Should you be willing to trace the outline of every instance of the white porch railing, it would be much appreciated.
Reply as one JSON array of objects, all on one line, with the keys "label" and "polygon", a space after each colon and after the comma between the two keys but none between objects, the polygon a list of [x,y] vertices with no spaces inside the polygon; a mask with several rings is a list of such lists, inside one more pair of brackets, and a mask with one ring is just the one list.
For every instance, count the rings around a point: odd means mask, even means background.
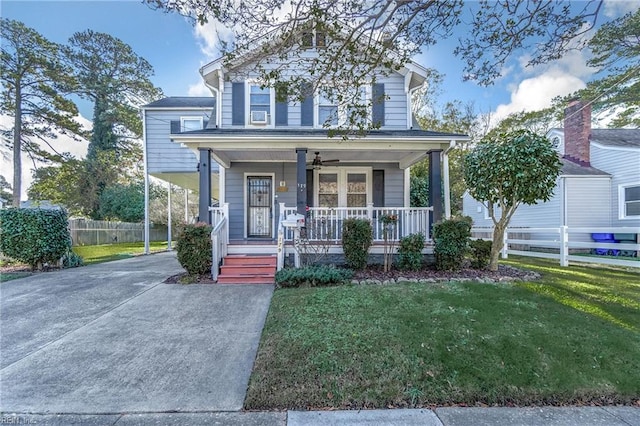
[{"label": "white porch railing", "polygon": [[[389,239],[397,241],[401,238],[411,234],[422,233],[427,241],[430,240],[429,219],[429,213],[434,209],[430,207],[418,208],[396,207],[375,207],[370,203],[367,207],[353,208],[342,207],[334,208],[310,207],[307,213],[306,222],[306,237],[311,241],[331,241],[340,242],[342,237],[342,225],[345,219],[352,218],[361,218],[370,220],[372,225],[374,242],[384,242],[384,225],[380,218],[386,215],[392,215],[397,217],[397,223],[390,230]],[[296,213],[296,207],[284,207],[284,217]],[[293,232],[287,228],[284,232],[285,241],[293,241]]]},{"label": "white porch railing", "polygon": [[209,211],[211,215],[211,223],[213,227],[211,234],[212,246],[212,265],[211,270],[212,280],[217,281],[221,261],[228,254],[229,234],[228,218],[229,216],[229,206],[227,202],[220,207],[209,207]]},{"label": "white porch railing", "polygon": [[223,258],[227,255],[228,241],[228,221],[227,217],[222,217],[214,227],[211,233],[212,247],[212,263],[211,270],[212,280],[217,281],[220,265]]},{"label": "white porch railing", "polygon": [[[534,257],[558,259],[561,266],[568,266],[569,262],[596,263],[640,268],[640,261],[617,258],[622,252],[635,252],[637,257],[640,253],[640,227],[595,227],[591,228],[562,226],[554,228],[508,228],[505,233],[501,258],[507,258],[509,254],[513,254]],[[601,242],[593,241],[591,234],[635,234],[637,243],[623,243]],[[472,236],[475,238],[492,239],[493,228],[471,228]],[[602,251],[614,253],[614,258],[589,253],[594,251]],[[575,251],[581,249],[588,249],[588,253],[579,254]]]}]

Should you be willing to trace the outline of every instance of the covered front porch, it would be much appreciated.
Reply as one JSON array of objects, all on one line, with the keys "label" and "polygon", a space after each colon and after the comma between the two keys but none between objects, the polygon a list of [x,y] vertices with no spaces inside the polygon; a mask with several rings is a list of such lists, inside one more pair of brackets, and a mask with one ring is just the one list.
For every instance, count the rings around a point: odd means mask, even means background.
[{"label": "covered front porch", "polygon": [[[214,226],[219,256],[232,252],[261,250],[265,253],[282,253],[295,248],[296,230],[283,224],[296,213],[302,221],[299,236],[312,243],[332,244],[339,252],[343,220],[352,217],[367,218],[372,224],[375,244],[384,241],[385,235],[382,216],[394,216],[398,220],[387,232],[386,239],[396,241],[409,234],[422,233],[429,242],[431,224],[450,215],[448,168],[448,153],[458,140],[466,140],[467,136],[417,130],[405,131],[372,131],[365,137],[346,139],[328,137],[327,131],[220,129],[203,130],[172,135],[172,141],[186,145],[199,154],[199,218]],[[443,188],[429,193],[429,207],[410,207],[410,167],[425,158],[429,159],[429,188]],[[211,207],[211,165],[217,163],[219,167],[219,205]]]}]

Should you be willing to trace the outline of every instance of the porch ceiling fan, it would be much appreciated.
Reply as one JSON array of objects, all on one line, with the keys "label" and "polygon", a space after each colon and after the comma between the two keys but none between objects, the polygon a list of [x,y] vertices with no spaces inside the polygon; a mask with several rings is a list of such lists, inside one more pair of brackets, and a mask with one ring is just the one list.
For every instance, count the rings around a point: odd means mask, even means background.
[{"label": "porch ceiling fan", "polygon": [[315,152],[315,156],[313,160],[309,163],[308,164],[312,166],[314,167],[312,168],[318,168],[322,166],[326,163],[336,163],[340,161],[339,159],[324,160],[324,162],[320,156],[320,152]]}]

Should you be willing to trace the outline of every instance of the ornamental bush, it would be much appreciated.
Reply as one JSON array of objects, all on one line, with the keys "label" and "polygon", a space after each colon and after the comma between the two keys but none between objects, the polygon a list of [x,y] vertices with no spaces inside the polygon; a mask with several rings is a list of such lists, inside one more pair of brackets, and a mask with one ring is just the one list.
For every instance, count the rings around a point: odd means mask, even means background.
[{"label": "ornamental bush", "polygon": [[11,258],[30,265],[33,269],[40,268],[46,263],[55,264],[71,249],[71,239],[68,227],[67,211],[61,210],[14,208],[0,210],[0,252]]},{"label": "ornamental bush", "polygon": [[402,270],[411,270],[416,271],[420,269],[422,265],[422,251],[424,247],[425,239],[424,235],[420,233],[411,234],[402,238],[399,243],[398,252],[398,267]]},{"label": "ornamental bush", "polygon": [[350,218],[343,221],[342,238],[342,244],[346,262],[349,267],[357,270],[362,269],[367,265],[368,253],[373,240],[373,232],[371,224],[367,219]]},{"label": "ornamental bush", "polygon": [[472,240],[469,245],[469,251],[471,262],[471,267],[477,269],[487,269],[489,265],[491,254],[492,244],[492,240],[485,240],[479,239],[477,240]]},{"label": "ornamental bush", "polygon": [[211,226],[202,222],[194,224],[187,224],[182,227],[178,235],[176,247],[177,253],[177,258],[182,267],[186,270],[189,275],[202,275],[210,273],[212,265],[212,247],[210,234],[212,230]]},{"label": "ornamental bush", "polygon": [[471,233],[471,219],[467,217],[444,220],[433,225],[434,251],[437,270],[459,270],[462,266],[465,255],[468,249]]},{"label": "ornamental bush", "polygon": [[306,286],[311,287],[336,285],[345,283],[350,281],[353,276],[353,271],[346,269],[340,269],[327,265],[315,265],[301,268],[286,268],[277,272],[275,276],[275,282],[277,286],[285,288]]}]

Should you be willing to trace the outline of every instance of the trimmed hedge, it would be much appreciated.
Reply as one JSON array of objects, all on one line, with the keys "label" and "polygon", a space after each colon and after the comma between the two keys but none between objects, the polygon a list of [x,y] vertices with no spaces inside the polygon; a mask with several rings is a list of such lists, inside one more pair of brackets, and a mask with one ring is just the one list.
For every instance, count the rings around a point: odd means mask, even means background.
[{"label": "trimmed hedge", "polygon": [[433,225],[434,252],[436,263],[436,269],[441,270],[460,270],[466,254],[468,250],[471,233],[471,219],[467,217],[463,218],[456,218],[439,222]]},{"label": "trimmed hedge", "polygon": [[492,240],[485,240],[479,239],[477,240],[472,240],[469,245],[470,246],[469,255],[470,253],[471,264],[472,268],[479,269],[485,269],[488,267],[491,255],[492,244]]},{"label": "trimmed hedge", "polygon": [[341,284],[349,282],[353,276],[353,271],[346,269],[340,269],[327,265],[314,265],[300,268],[286,268],[277,272],[275,276],[275,282],[277,286],[285,288],[306,286],[309,287],[328,286]]},{"label": "trimmed hedge", "polygon": [[369,249],[373,241],[373,230],[370,222],[365,219],[350,218],[344,220],[342,232],[342,244],[346,262],[349,267],[357,270],[365,268],[367,264]]},{"label": "trimmed hedge", "polygon": [[212,265],[212,247],[210,234],[212,230],[211,226],[202,222],[194,224],[187,224],[183,226],[179,233],[176,244],[177,258],[182,267],[186,270],[189,275],[201,275],[210,274]]},{"label": "trimmed hedge", "polygon": [[414,234],[411,234],[400,239],[398,250],[398,267],[402,270],[411,270],[416,271],[420,269],[422,265],[422,251],[424,248],[425,238],[423,234],[418,233]]},{"label": "trimmed hedge", "polygon": [[29,209],[25,208],[11,208],[0,210],[0,252],[9,257],[21,262],[28,264],[33,268],[42,267],[44,263],[55,264],[68,253],[71,247],[71,238],[68,226],[68,219],[66,211],[62,210]]}]

